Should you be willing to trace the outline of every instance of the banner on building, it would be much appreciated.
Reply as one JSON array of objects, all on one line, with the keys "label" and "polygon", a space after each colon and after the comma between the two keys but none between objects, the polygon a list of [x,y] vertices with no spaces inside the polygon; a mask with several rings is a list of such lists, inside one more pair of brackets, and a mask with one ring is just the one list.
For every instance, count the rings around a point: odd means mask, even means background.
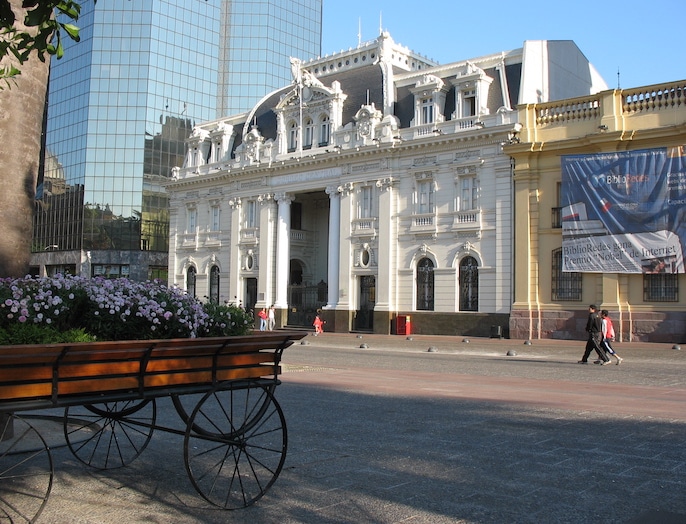
[{"label": "banner on building", "polygon": [[686,146],[611,153],[563,156],[561,164],[562,178],[561,194],[562,254],[562,271],[569,272],[639,273],[684,273],[684,248],[686,244]]}]

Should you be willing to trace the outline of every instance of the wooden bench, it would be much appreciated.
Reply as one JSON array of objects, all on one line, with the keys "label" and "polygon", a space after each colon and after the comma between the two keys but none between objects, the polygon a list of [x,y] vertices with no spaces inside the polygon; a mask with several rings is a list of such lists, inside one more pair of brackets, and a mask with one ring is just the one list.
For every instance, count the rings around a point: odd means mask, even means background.
[{"label": "wooden bench", "polygon": [[283,349],[303,337],[306,333],[270,332],[236,337],[99,342],[41,345],[0,346],[0,412],[45,408],[132,398],[148,398],[204,391],[220,382],[253,379],[276,380],[280,372],[280,360]]}]

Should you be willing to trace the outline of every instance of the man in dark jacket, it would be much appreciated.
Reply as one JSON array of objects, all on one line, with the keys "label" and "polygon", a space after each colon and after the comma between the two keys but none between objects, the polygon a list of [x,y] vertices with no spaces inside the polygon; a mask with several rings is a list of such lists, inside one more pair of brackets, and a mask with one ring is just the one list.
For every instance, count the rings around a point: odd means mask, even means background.
[{"label": "man in dark jacket", "polygon": [[602,321],[597,311],[597,307],[594,305],[589,305],[589,316],[587,321],[586,330],[588,337],[583,357],[578,363],[583,364],[588,364],[588,358],[592,350],[595,350],[599,357],[601,365],[605,365],[610,363],[609,359],[600,347],[602,335]]}]

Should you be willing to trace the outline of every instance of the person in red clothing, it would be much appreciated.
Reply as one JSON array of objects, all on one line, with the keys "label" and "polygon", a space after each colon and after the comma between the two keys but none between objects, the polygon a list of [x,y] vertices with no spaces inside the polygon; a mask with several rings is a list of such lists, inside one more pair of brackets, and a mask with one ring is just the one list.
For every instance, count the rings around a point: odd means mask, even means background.
[{"label": "person in red clothing", "polygon": [[260,319],[260,331],[265,331],[267,326],[267,318],[268,316],[265,308],[262,308],[260,312],[259,311],[258,316]]},{"label": "person in red clothing", "polygon": [[323,333],[323,325],[324,323],[319,316],[317,314],[314,320],[313,325],[315,328],[315,336],[321,333]]},{"label": "person in red clothing", "polygon": [[601,313],[602,328],[601,330],[602,334],[601,347],[609,355],[614,356],[617,360],[616,364],[619,365],[623,360],[615,351],[611,344],[615,337],[615,333],[612,321],[607,310],[602,310]]}]

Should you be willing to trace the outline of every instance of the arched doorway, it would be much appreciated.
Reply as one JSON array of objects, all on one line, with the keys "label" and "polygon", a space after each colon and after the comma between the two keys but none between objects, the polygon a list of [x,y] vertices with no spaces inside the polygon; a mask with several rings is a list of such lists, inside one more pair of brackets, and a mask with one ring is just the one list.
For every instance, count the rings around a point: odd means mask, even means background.
[{"label": "arched doorway", "polygon": [[434,264],[432,260],[428,258],[422,258],[417,264],[416,288],[417,294],[417,302],[416,309],[421,310],[434,311]]},{"label": "arched doorway", "polygon": [[196,269],[193,265],[187,268],[186,281],[186,291],[191,297],[196,297]]},{"label": "arched doorway", "polygon": [[478,295],[479,291],[478,264],[475,258],[471,256],[466,256],[460,263],[459,283],[460,289],[460,301],[459,305],[460,311],[478,311]]},{"label": "arched doorway", "polygon": [[215,265],[211,267],[210,274],[210,281],[209,298],[210,302],[217,304],[219,303],[220,291],[220,272],[219,267]]}]

